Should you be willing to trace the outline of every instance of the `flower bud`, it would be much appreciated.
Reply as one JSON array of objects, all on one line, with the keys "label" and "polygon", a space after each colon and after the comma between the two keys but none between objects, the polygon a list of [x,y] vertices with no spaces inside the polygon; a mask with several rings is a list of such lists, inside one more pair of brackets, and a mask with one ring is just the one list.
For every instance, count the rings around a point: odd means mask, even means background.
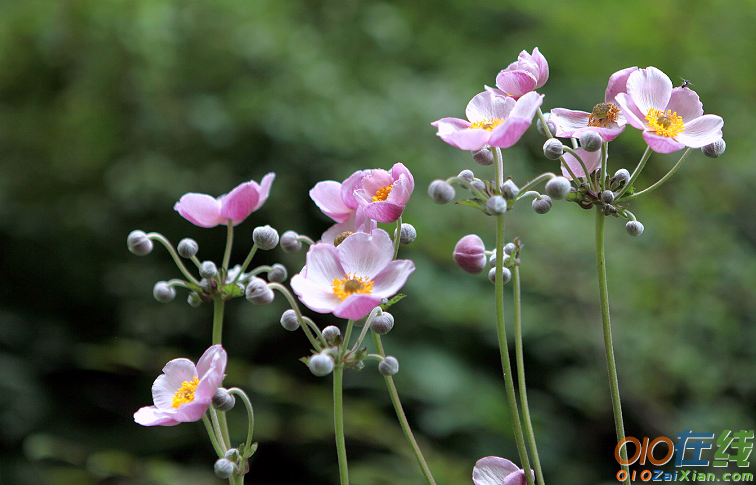
[{"label": "flower bud", "polygon": [[320,377],[330,374],[334,368],[334,361],[332,356],[327,353],[319,353],[310,357],[308,365],[310,370],[313,375]]},{"label": "flower bud", "polygon": [[545,113],[543,118],[547,120],[546,121],[549,132],[547,132],[543,125],[540,117],[537,118],[536,125],[538,131],[544,136],[553,136],[556,131],[556,127],[554,123],[550,119],[550,113]]},{"label": "flower bud", "polygon": [[391,376],[396,374],[399,370],[399,362],[395,357],[391,356],[387,356],[378,364],[378,369],[381,374],[385,376]]},{"label": "flower bud", "polygon": [[245,290],[245,296],[247,300],[254,304],[266,304],[270,303],[274,300],[275,294],[268,286],[266,281],[258,277],[252,277]]},{"label": "flower bud", "polygon": [[273,282],[282,282],[286,280],[288,276],[288,274],[285,266],[279,263],[272,264],[271,270],[268,274],[268,281]]},{"label": "flower bud", "polygon": [[631,176],[628,170],[621,168],[615,172],[614,176],[612,179],[612,185],[619,187],[629,182]]},{"label": "flower bud", "polygon": [[177,251],[181,257],[188,259],[196,255],[198,251],[198,243],[194,240],[190,238],[183,238],[179,243],[177,247]]},{"label": "flower bud", "polygon": [[326,342],[330,346],[335,346],[340,344],[341,338],[341,334],[340,329],[336,326],[331,325],[326,327],[322,330],[322,334]]},{"label": "flower bud", "polygon": [[504,247],[503,250],[506,255],[511,255],[517,248],[517,247],[514,243],[510,242],[511,243],[507,243]]},{"label": "flower bud", "polygon": [[236,465],[228,459],[224,458],[219,458],[214,465],[214,471],[217,477],[223,479],[227,479],[232,476],[236,469]]},{"label": "flower bud", "polygon": [[614,206],[610,205],[603,205],[602,207],[602,211],[606,216],[616,214],[617,210]]},{"label": "flower bud", "polygon": [[[512,274],[510,268],[502,267],[502,280],[503,284],[507,284],[511,280]],[[490,282],[495,284],[496,268],[490,268],[488,275]]]},{"label": "flower bud", "polygon": [[281,317],[280,322],[283,328],[289,331],[296,331],[300,327],[300,323],[295,311],[292,309],[288,309],[283,313]]},{"label": "flower bud", "polygon": [[461,179],[467,182],[472,182],[475,177],[473,172],[469,169],[465,169],[460,172],[457,176],[457,178]]},{"label": "flower bud", "polygon": [[507,201],[503,197],[498,195],[493,195],[486,203],[486,208],[490,214],[495,215],[504,214],[507,210]]},{"label": "flower bud", "polygon": [[394,316],[387,312],[383,312],[376,316],[371,322],[370,326],[371,330],[377,334],[382,335],[387,333],[393,328],[394,324]]},{"label": "flower bud", "polygon": [[541,195],[541,199],[533,199],[532,206],[535,212],[539,214],[544,214],[548,212],[552,206],[552,202],[551,198],[547,195]]},{"label": "flower bud", "polygon": [[279,235],[277,230],[268,225],[256,227],[253,232],[253,241],[261,250],[270,250],[276,247],[279,242]]},{"label": "flower bud", "polygon": [[224,458],[229,459],[227,460],[235,461],[239,455],[239,451],[238,448],[229,448],[224,455]]},{"label": "flower bud", "polygon": [[559,159],[564,153],[564,149],[563,145],[561,141],[555,138],[550,138],[544,143],[543,147],[543,151],[546,158],[553,160]]},{"label": "flower bud", "polygon": [[176,292],[174,288],[168,285],[168,283],[164,281],[160,281],[155,284],[153,288],[153,295],[156,300],[162,303],[167,303],[172,302],[176,295]]},{"label": "flower bud", "polygon": [[478,190],[479,191],[484,191],[486,188],[485,182],[478,178],[475,178],[471,183],[471,184],[473,188]]},{"label": "flower bud", "polygon": [[133,230],[127,237],[127,246],[130,252],[141,257],[148,254],[153,250],[153,243],[142,230]]},{"label": "flower bud", "polygon": [[202,303],[202,301],[196,293],[192,293],[187,296],[187,301],[190,305],[191,306],[195,308],[200,306]]},{"label": "flower bud", "polygon": [[200,277],[207,279],[211,279],[215,277],[218,273],[216,264],[211,261],[204,261],[200,266],[199,271]]},{"label": "flower bud", "polygon": [[612,204],[616,195],[610,190],[606,190],[601,193],[601,200],[606,204]]},{"label": "flower bud", "polygon": [[626,230],[628,234],[634,237],[640,236],[644,232],[644,228],[643,224],[638,221],[629,221],[626,225]]},{"label": "flower bud", "polygon": [[520,190],[518,186],[509,178],[502,184],[501,189],[503,194],[506,199],[511,200],[516,198]]},{"label": "flower bud", "polygon": [[454,259],[458,266],[468,273],[475,274],[479,273],[485,268],[487,259],[485,253],[485,247],[481,238],[473,233],[465,236],[459,240],[455,246],[453,253]]},{"label": "flower bud", "polygon": [[560,176],[557,176],[548,181],[545,186],[545,190],[548,195],[552,198],[558,200],[564,199],[570,193],[571,185],[570,181],[564,177]]},{"label": "flower bud", "polygon": [[402,223],[400,230],[400,234],[399,239],[400,244],[407,245],[413,243],[417,236],[416,230],[414,226],[408,223]]},{"label": "flower bud", "polygon": [[289,230],[284,232],[280,239],[281,248],[284,252],[291,253],[299,251],[302,247],[302,243],[298,239],[299,235],[293,231]]},{"label": "flower bud", "polygon": [[710,158],[717,158],[723,154],[726,148],[726,142],[721,138],[716,141],[712,143],[701,148],[702,153],[706,156]]},{"label": "flower bud", "polygon": [[488,166],[494,163],[494,159],[493,154],[490,149],[484,148],[478,151],[473,152],[473,160],[477,163],[484,166]]},{"label": "flower bud", "polygon": [[229,411],[234,407],[235,403],[235,397],[229,393],[227,389],[219,387],[216,391],[212,399],[212,404],[214,408],[220,411]]},{"label": "flower bud", "polygon": [[428,189],[428,194],[435,203],[440,204],[446,204],[453,200],[455,196],[455,191],[453,187],[444,180],[437,179],[431,182]]},{"label": "flower bud", "polygon": [[589,152],[594,152],[599,150],[603,144],[603,140],[600,134],[593,130],[587,130],[582,133],[579,138],[580,146]]}]

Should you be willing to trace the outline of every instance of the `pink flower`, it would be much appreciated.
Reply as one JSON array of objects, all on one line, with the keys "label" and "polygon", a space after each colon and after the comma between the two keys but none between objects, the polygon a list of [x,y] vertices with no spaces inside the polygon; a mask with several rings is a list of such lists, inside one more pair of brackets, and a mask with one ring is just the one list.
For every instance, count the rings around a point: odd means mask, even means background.
[{"label": "pink flower", "polygon": [[179,201],[175,204],[174,209],[183,217],[195,225],[208,228],[230,223],[234,226],[238,225],[253,212],[260,208],[269,196],[270,188],[275,177],[275,173],[269,173],[264,176],[259,186],[254,180],[241,184],[228,193],[217,198],[205,194],[193,193],[188,193],[182,196]]},{"label": "pink flower", "polygon": [[[582,148],[578,148],[574,150],[580,158],[588,171],[589,174],[597,170],[601,167],[601,151],[590,152]],[[565,152],[563,158],[576,177],[584,177],[586,174],[577,158],[575,158],[570,152]],[[573,178],[563,165],[562,167],[562,172],[563,176],[571,180]]]},{"label": "pink flower", "polygon": [[292,276],[291,287],[305,305],[312,310],[319,313],[332,313],[339,318],[360,319],[381,303],[382,299],[391,297],[402,287],[415,268],[414,263],[409,260],[392,260],[394,252],[392,240],[384,230],[375,230],[372,234],[356,233],[349,236],[337,246],[325,243],[319,243],[310,247],[306,257],[306,265],[299,274]]},{"label": "pink flower", "polygon": [[140,408],[134,415],[135,422],[145,426],[171,426],[184,422],[191,422],[199,420],[211,404],[212,399],[223,379],[227,361],[227,352],[218,344],[207,349],[199,360],[196,367],[193,362],[185,358],[174,359],[167,363],[163,369],[163,374],[157,377],[152,387],[154,405]]},{"label": "pink flower", "polygon": [[361,187],[362,179],[370,171],[357,171],[342,183],[334,181],[326,181],[318,182],[309,193],[311,198],[326,216],[332,219],[337,223],[322,234],[321,241],[332,243],[336,237],[345,232],[365,232],[370,233],[376,226],[375,222],[365,216],[364,210],[355,196],[354,191]]},{"label": "pink flower", "polygon": [[485,254],[485,247],[481,238],[477,235],[473,234],[469,234],[461,238],[455,246],[453,253],[453,257],[458,266],[465,271],[472,274],[480,273],[485,267],[487,263],[487,257]]},{"label": "pink flower", "polygon": [[361,186],[354,191],[354,195],[364,209],[365,215],[378,222],[389,223],[397,221],[401,215],[414,189],[414,180],[410,171],[401,163],[395,163],[390,172],[382,169],[375,169],[367,171],[361,181]]},{"label": "pink flower", "polygon": [[512,63],[498,74],[496,80],[496,86],[502,93],[517,99],[530,92],[543,86],[548,79],[549,75],[549,69],[548,64],[545,58],[536,47],[533,51],[532,55],[523,50],[518,56],[518,60]]},{"label": "pink flower", "polygon": [[673,88],[671,80],[659,69],[651,67],[633,72],[627,79],[627,92],[617,94],[616,99],[621,107],[628,122],[634,127],[643,131],[643,138],[652,150],[661,153],[670,153],[686,147],[700,148],[714,142],[722,137],[723,119],[717,115],[703,114],[703,106],[695,92],[686,87]]},{"label": "pink flower", "polygon": [[512,462],[503,458],[490,456],[478,460],[474,468],[472,477],[475,485],[525,485],[527,483],[524,470],[520,469]]},{"label": "pink flower", "polygon": [[594,106],[591,113],[560,108],[552,109],[550,119],[556,126],[556,136],[560,137],[577,138],[585,131],[596,131],[606,143],[617,137],[625,128],[626,120],[616,100],[617,94],[626,92],[626,85],[628,77],[639,68],[631,67],[616,72],[610,77],[605,95],[605,101]]},{"label": "pink flower", "polygon": [[437,135],[448,144],[464,150],[479,151],[487,145],[503,148],[509,148],[517,142],[530,125],[537,109],[542,105],[543,96],[533,92],[524,95],[516,101],[512,97],[499,96],[489,91],[485,91],[476,95],[468,104],[466,110],[466,115],[469,121],[456,118],[443,118],[432,123],[437,129]]}]

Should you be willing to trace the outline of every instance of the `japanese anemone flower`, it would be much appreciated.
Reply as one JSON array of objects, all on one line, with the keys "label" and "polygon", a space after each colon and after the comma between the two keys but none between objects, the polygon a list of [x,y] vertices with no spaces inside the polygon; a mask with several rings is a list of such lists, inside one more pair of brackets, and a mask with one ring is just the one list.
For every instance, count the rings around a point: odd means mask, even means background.
[{"label": "japanese anemone flower", "polygon": [[395,163],[390,171],[379,169],[368,170],[361,180],[360,187],[355,190],[354,195],[363,207],[366,216],[378,222],[389,223],[397,221],[401,215],[414,189],[414,179],[410,171],[401,163]]},{"label": "japanese anemone flower", "polygon": [[362,181],[369,170],[358,170],[341,183],[330,180],[318,182],[309,192],[311,198],[324,214],[336,222],[333,226],[324,232],[321,237],[322,242],[332,243],[341,233],[362,232],[370,233],[376,227],[376,223],[365,215],[364,208],[355,196],[355,191],[362,186]]},{"label": "japanese anemone flower", "polygon": [[475,485],[526,485],[526,481],[525,472],[510,461],[503,458],[490,456],[478,460],[473,470],[472,478]]},{"label": "japanese anemone flower", "polygon": [[543,86],[549,78],[549,67],[545,58],[536,46],[533,50],[532,55],[524,50],[518,55],[518,60],[512,63],[498,74],[496,80],[496,85],[501,94],[504,94],[518,99],[524,95]]}]

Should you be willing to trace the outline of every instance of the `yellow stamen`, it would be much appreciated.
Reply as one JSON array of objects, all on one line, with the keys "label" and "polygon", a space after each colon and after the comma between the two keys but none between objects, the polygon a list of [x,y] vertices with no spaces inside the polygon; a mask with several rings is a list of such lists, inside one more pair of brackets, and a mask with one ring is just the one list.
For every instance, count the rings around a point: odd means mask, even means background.
[{"label": "yellow stamen", "polygon": [[498,118],[500,119],[488,119],[479,121],[472,123],[468,129],[483,129],[491,131],[496,127],[504,122],[506,120]]},{"label": "yellow stamen", "polygon": [[375,194],[372,198],[373,202],[383,201],[387,200],[388,197],[393,187],[393,184],[386,186],[381,188],[377,190]]},{"label": "yellow stamen", "polygon": [[670,137],[676,136],[684,131],[684,123],[681,117],[675,112],[668,110],[665,112],[655,109],[650,109],[646,116],[647,126],[659,136]]},{"label": "yellow stamen", "polygon": [[358,277],[352,273],[345,275],[343,279],[334,278],[333,283],[332,281],[333,294],[342,300],[354,293],[370,294],[372,292],[373,282],[366,277]]},{"label": "yellow stamen", "polygon": [[588,119],[588,126],[602,127],[606,128],[608,123],[614,123],[618,120],[619,110],[613,103],[600,103],[595,105]]},{"label": "yellow stamen", "polygon": [[172,403],[172,407],[179,408],[181,405],[194,401],[194,393],[199,383],[199,379],[195,377],[190,381],[184,381],[180,389],[174,395]]}]

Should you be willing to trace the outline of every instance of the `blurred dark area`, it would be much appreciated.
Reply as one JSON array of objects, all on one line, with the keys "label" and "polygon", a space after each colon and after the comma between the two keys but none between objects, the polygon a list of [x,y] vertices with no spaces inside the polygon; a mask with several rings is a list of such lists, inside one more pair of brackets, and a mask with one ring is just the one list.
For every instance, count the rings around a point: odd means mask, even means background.
[{"label": "blurred dark area", "polygon": [[[473,231],[493,246],[494,220],[467,207],[434,205],[425,194],[429,182],[470,168],[481,178],[493,178],[492,170],[438,139],[430,122],[446,116],[464,117],[465,104],[523,51],[538,47],[551,64],[543,108],[589,109],[602,100],[609,75],[627,66],[657,66],[677,84],[689,78],[708,112],[724,117],[727,152],[716,160],[695,151],[668,184],[631,205],[646,231],[639,239],[627,236],[622,220],[607,220],[609,287],[627,435],[642,437],[756,428],[756,338],[756,164],[749,146],[756,105],[753,25],[756,13],[751,3],[655,0],[633,2],[387,1],[16,0],[0,2],[0,364],[0,484],[215,485],[213,450],[200,422],[148,429],[133,423],[133,412],[151,402],[150,385],[168,360],[183,356],[196,361],[211,341],[211,306],[189,307],[182,293],[172,304],[159,304],[151,295],[154,282],[181,276],[162,246],[143,258],[127,252],[126,237],[132,229],[161,232],[175,244],[185,236],[198,240],[201,259],[221,260],[226,229],[201,229],[180,218],[172,206],[185,192],[221,195],[240,183],[277,172],[269,201],[237,228],[232,261],[240,264],[251,246],[253,227],[264,224],[317,237],[330,225],[307,195],[318,180],[343,180],[355,170],[405,164],[415,175],[416,191],[403,216],[418,229],[418,239],[399,253],[418,266],[404,290],[409,295],[392,309],[397,323],[383,344],[402,363],[396,381],[409,418],[439,484],[468,484],[475,460],[492,454],[517,461],[498,358],[491,287],[485,276],[471,277],[455,266],[450,254],[458,238]],[[531,411],[547,483],[615,483],[614,431],[603,350],[594,257],[593,212],[560,202],[546,215],[537,215],[524,203],[507,216],[507,235],[523,240],[524,342]],[[328,378],[315,378],[298,359],[309,354],[308,340],[278,324],[287,303],[279,295],[271,305],[255,306],[240,298],[227,304],[224,344],[230,356],[225,385],[244,387],[255,405],[257,451],[245,484],[338,483]],[[363,371],[346,373],[346,432],[352,484],[405,485],[424,481],[397,422],[381,376],[370,362]],[[532,127],[517,146],[505,151],[506,171],[518,184],[558,167],[541,154],[542,137]],[[610,169],[634,168],[645,147],[639,133],[630,127],[610,147]],[[287,254],[278,249],[258,253],[253,264],[283,263],[293,275],[304,265],[304,252]],[[652,156],[638,186],[649,186],[673,167],[680,153]],[[245,439],[246,416],[241,408],[229,413],[235,443]],[[337,321],[328,316],[312,315],[323,326]]]}]

